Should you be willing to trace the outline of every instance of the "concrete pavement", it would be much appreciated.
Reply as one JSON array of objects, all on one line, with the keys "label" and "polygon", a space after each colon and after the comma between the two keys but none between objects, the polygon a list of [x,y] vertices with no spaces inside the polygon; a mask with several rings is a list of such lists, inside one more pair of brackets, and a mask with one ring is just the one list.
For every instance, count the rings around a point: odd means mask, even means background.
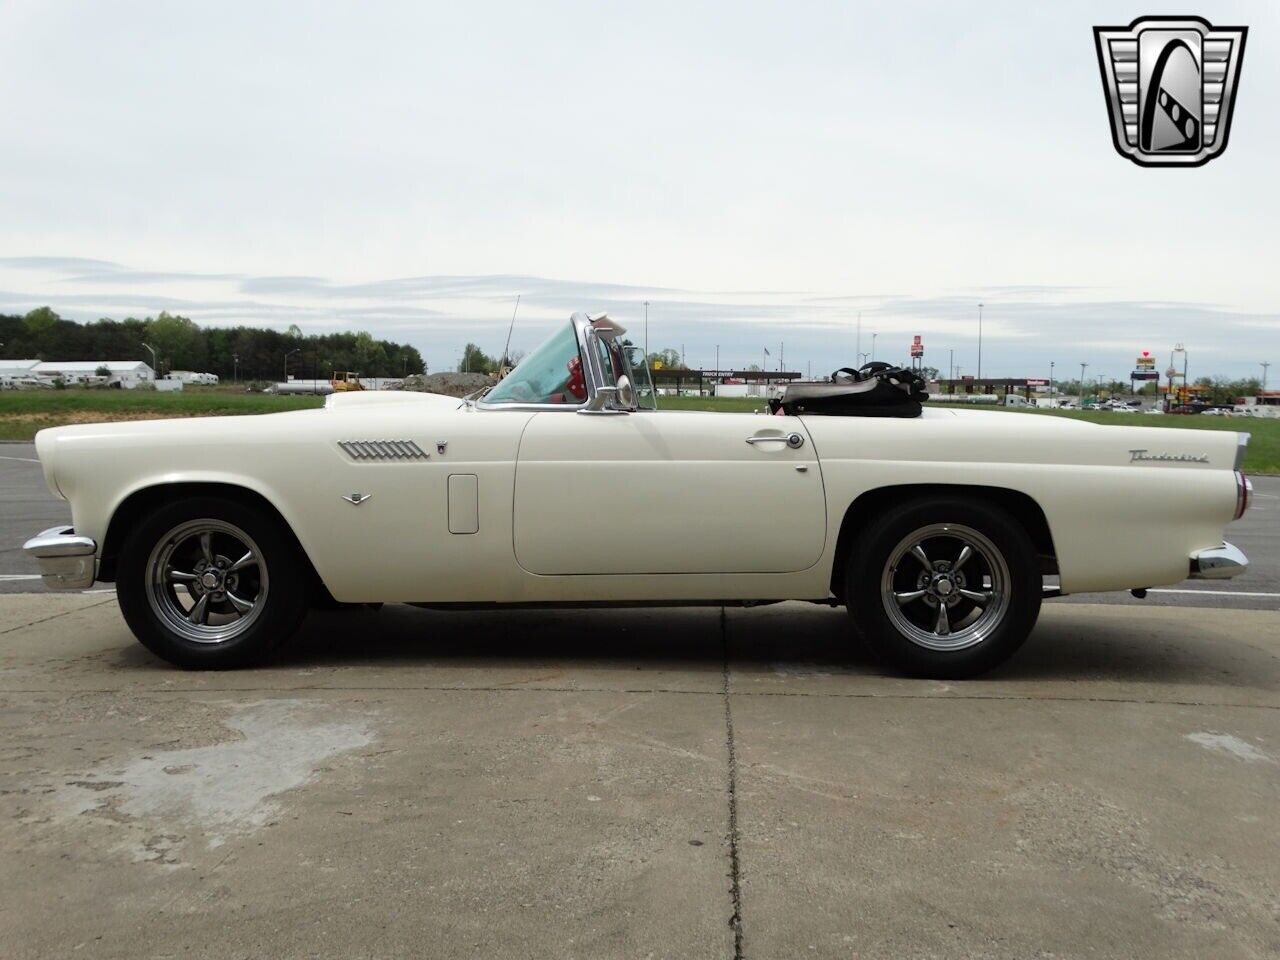
[{"label": "concrete pavement", "polygon": [[0,957],[33,957],[1038,957],[1269,957],[1280,946],[1280,613],[1050,604],[1027,648],[1008,666],[982,681],[946,684],[887,676],[848,640],[843,612],[794,603],[750,610],[439,612],[397,607],[313,617],[287,653],[262,670],[212,674],[179,673],[154,659],[129,636],[110,594],[0,596]]}]

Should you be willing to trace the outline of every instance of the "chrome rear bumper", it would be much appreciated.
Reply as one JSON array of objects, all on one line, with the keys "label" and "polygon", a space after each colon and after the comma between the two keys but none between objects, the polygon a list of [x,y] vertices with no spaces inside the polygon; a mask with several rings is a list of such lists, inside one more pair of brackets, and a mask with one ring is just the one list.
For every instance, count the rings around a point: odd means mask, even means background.
[{"label": "chrome rear bumper", "polygon": [[1190,557],[1190,568],[1189,577],[1195,579],[1229,579],[1244,573],[1248,567],[1248,559],[1244,553],[1232,544],[1224,542],[1220,547],[1199,551]]},{"label": "chrome rear bumper", "polygon": [[96,543],[92,538],[75,534],[72,527],[61,526],[48,529],[25,542],[23,549],[26,555],[36,561],[44,584],[51,589],[67,590],[84,589],[92,585],[95,579],[96,565],[95,561]]}]

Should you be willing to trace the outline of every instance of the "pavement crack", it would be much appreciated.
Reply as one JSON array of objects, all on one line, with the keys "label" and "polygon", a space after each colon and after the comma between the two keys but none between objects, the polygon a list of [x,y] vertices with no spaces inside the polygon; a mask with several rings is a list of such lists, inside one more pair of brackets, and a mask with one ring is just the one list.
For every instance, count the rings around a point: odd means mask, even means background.
[{"label": "pavement crack", "polygon": [[19,625],[0,630],[0,636],[10,633],[66,616],[116,602],[114,596],[110,599],[76,608],[33,620]]},{"label": "pavement crack", "polygon": [[737,795],[737,762],[731,698],[731,682],[726,610],[722,605],[720,612],[720,625],[723,648],[722,685],[725,718],[727,757],[727,770],[728,844],[730,864],[730,886],[732,913],[729,922],[734,934],[733,960],[743,960],[743,929]]},{"label": "pavement crack", "polygon": [[[79,695],[105,695],[166,696],[188,694],[357,693],[410,693],[414,692],[522,694],[535,693],[574,694],[621,694],[631,696],[676,695],[683,696],[724,697],[723,681],[719,688],[689,689],[662,687],[546,686],[471,686],[424,684],[343,684],[190,686],[169,685],[162,689],[142,689],[134,687],[83,687],[69,691]],[[1280,711],[1280,704],[1201,700],[1129,697],[1001,694],[929,694],[863,692],[738,690],[733,696],[749,698],[801,698],[824,699],[983,702],[1021,702],[1212,708]],[[44,695],[70,692],[64,687],[22,686],[0,686],[0,695]]]}]

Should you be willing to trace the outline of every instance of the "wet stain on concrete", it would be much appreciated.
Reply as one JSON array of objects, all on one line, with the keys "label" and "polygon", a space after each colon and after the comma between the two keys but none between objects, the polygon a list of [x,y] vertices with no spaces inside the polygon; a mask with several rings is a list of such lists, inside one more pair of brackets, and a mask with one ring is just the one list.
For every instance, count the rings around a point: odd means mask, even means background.
[{"label": "wet stain on concrete", "polygon": [[211,847],[264,826],[280,815],[280,795],[314,780],[325,762],[339,754],[368,745],[374,738],[369,716],[345,716],[328,705],[281,698],[231,706],[223,724],[233,736],[208,745],[147,753],[122,765],[94,771],[104,779],[88,778],[69,781],[58,797],[63,816],[91,817],[146,826],[147,832],[140,858],[172,861],[169,856],[154,857],[159,849],[169,852],[180,840],[173,830],[199,831]]},{"label": "wet stain on concrete", "polygon": [[1210,732],[1198,732],[1186,735],[1188,739],[1211,751],[1227,755],[1247,763],[1276,763],[1275,759],[1251,743],[1233,735]]}]

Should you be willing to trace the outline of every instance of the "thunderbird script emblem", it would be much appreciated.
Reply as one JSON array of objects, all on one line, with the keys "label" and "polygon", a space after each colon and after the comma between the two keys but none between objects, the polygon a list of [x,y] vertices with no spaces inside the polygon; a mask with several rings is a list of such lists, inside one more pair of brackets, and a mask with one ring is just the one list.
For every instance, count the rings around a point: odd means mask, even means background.
[{"label": "thunderbird script emblem", "polygon": [[1225,151],[1248,27],[1215,27],[1199,17],[1143,17],[1124,27],[1094,27],[1102,81],[1112,124],[1113,143],[1120,154],[1143,166],[1200,166]]}]

